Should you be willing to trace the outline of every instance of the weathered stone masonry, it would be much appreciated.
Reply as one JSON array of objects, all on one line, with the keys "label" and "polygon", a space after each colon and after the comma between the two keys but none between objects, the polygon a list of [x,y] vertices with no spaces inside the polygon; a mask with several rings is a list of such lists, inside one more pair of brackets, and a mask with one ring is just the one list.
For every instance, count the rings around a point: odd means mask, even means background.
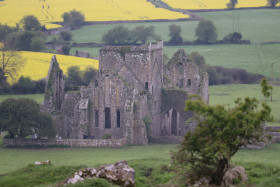
[{"label": "weathered stone masonry", "polygon": [[[94,139],[101,139],[105,136],[112,136],[113,139],[119,139],[126,138],[128,144],[132,144],[143,145],[147,144],[147,128],[150,136],[160,139],[165,136],[168,141],[177,136],[183,136],[188,129],[184,122],[192,115],[183,111],[185,102],[189,94],[198,94],[208,103],[208,78],[207,74],[199,72],[194,63],[190,62],[188,55],[182,50],[177,51],[173,57],[165,67],[163,63],[163,42],[158,43],[149,45],[116,47],[108,46],[100,50],[99,69],[98,76],[92,80],[88,87],[83,87],[77,92],[65,92],[63,72],[60,69],[55,57],[53,57],[47,79],[47,84],[43,109],[52,114],[55,120],[58,135],[64,139],[82,139],[86,137]],[[150,121],[148,128],[145,124],[143,119]]]}]

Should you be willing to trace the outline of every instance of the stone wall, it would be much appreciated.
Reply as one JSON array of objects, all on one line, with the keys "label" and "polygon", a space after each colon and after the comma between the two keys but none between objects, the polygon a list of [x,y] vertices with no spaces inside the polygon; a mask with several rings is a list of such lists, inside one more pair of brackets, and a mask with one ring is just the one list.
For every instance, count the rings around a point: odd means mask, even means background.
[{"label": "stone wall", "polygon": [[87,52],[76,50],[76,52],[75,56],[80,57],[86,58],[90,58],[90,54],[91,53]]},{"label": "stone wall", "polygon": [[184,138],[183,136],[157,136],[155,137],[151,137],[151,142],[156,143],[171,143],[178,144],[182,142]]},{"label": "stone wall", "polygon": [[49,29],[45,32],[49,35],[56,35],[63,31],[71,31],[71,27],[61,27],[59,28]]},{"label": "stone wall", "polygon": [[122,147],[127,144],[127,140],[126,138],[122,138],[122,139],[75,139],[59,139],[61,140],[53,139],[4,139],[4,146],[7,147],[19,147],[38,146],[56,146],[61,145],[73,147],[105,147],[118,148]]}]

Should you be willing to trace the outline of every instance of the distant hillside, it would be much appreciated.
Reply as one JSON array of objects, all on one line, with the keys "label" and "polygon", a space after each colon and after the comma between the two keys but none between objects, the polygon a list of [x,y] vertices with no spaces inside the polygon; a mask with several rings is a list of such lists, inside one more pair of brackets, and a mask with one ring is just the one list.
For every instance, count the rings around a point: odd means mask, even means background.
[{"label": "distant hillside", "polygon": [[[223,9],[227,8],[227,5],[226,4],[230,1],[228,0],[160,0],[163,1],[165,3],[167,3],[170,7],[180,9],[191,9],[189,10],[198,9]],[[237,4],[236,8],[257,7],[263,7],[267,5],[267,0],[238,0],[238,4]]]},{"label": "distant hillside", "polygon": [[[21,52],[24,59],[25,58],[26,59],[26,63],[19,73],[18,77],[22,76],[21,75],[25,76],[29,76],[32,80],[38,80],[46,77],[48,72],[51,60],[53,54],[48,53],[32,52]],[[73,66],[79,66],[83,71],[86,67],[90,66],[96,69],[98,69],[99,65],[98,60],[77,57],[71,56],[60,55],[56,55],[58,61],[60,65],[60,66],[64,73],[68,73],[67,72],[68,67]]]},{"label": "distant hillside", "polygon": [[181,13],[175,12],[165,9],[161,8],[157,8],[152,4],[144,0],[94,0],[48,0],[6,0],[0,3],[0,23],[4,24],[15,25],[24,15],[31,14],[36,16],[40,20],[41,24],[45,24],[47,28],[53,28],[58,27],[61,25],[51,24],[51,22],[61,22],[62,20],[61,15],[65,12],[75,9],[82,12],[85,15],[86,21],[107,21],[130,20],[141,20],[164,19],[169,19],[188,18],[189,16]]}]

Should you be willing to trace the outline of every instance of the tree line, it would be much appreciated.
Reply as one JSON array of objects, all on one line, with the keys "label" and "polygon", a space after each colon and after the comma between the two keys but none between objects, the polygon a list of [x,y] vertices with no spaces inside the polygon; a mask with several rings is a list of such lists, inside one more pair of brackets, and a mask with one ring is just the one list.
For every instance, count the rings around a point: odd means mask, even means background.
[{"label": "tree line", "polygon": [[[171,45],[197,44],[205,44],[226,43],[231,43],[235,44],[250,43],[250,41],[246,41],[242,40],[242,34],[237,32],[230,33],[224,37],[222,41],[218,41],[218,36],[216,27],[213,22],[214,21],[208,20],[201,20],[198,24],[197,28],[195,30],[195,34],[197,39],[193,41],[185,41],[181,35],[182,29],[179,25],[173,24],[169,26],[169,35],[170,39],[164,44]],[[161,40],[161,37],[155,33],[155,29],[154,26],[138,26],[131,30],[126,27],[119,25],[109,30],[103,34],[102,39],[103,43],[110,45],[129,45],[133,44],[134,45],[147,43],[149,41],[156,41]]]}]

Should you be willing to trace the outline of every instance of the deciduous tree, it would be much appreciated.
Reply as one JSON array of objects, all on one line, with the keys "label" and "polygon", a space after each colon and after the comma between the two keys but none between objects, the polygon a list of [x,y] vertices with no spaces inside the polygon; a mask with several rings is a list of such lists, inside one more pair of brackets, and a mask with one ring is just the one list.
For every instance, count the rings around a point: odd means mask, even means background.
[{"label": "deciduous tree", "polygon": [[217,30],[214,24],[211,20],[201,20],[198,25],[195,31],[196,37],[197,35],[197,40],[200,42],[208,44],[212,44],[216,42],[217,40],[218,35],[217,34]]},{"label": "deciduous tree", "polygon": [[228,4],[227,2],[227,7],[230,9],[234,9],[237,4],[238,4],[238,0],[230,0]]},{"label": "deciduous tree", "polygon": [[81,26],[85,23],[85,16],[80,12],[74,9],[75,10],[72,10],[68,12],[63,13],[61,17],[63,18],[63,25],[69,26],[73,29],[77,28]]},{"label": "deciduous tree", "polygon": [[129,29],[121,25],[119,25],[110,30],[102,36],[102,41],[108,44],[113,45],[122,45],[130,43],[132,40],[132,38],[131,33]]},{"label": "deciduous tree", "polygon": [[27,15],[23,17],[20,22],[21,27],[26,31],[41,31],[42,29],[42,27],[38,19],[33,15]]},{"label": "deciduous tree", "polygon": [[270,115],[271,109],[266,103],[262,103],[261,109],[257,107],[259,103],[257,99],[247,97],[243,100],[239,98],[235,101],[236,105],[235,107],[231,108],[221,105],[215,105],[213,106],[205,104],[202,99],[197,96],[192,96],[186,103],[185,111],[191,111],[195,114],[194,119],[197,123],[197,127],[193,131],[189,131],[185,136],[183,141],[178,151],[174,153],[172,159],[178,169],[183,172],[183,174],[187,179],[188,183],[192,184],[204,177],[208,178],[211,184],[220,185],[222,184],[223,176],[229,167],[231,157],[238,151],[240,147],[245,146],[253,140],[260,140],[263,134],[262,123],[272,119]]},{"label": "deciduous tree", "polygon": [[155,26],[149,26],[147,27],[143,26],[139,26],[135,28],[132,31],[133,39],[135,43],[139,41],[143,44],[147,42],[148,39],[156,38],[154,27]]},{"label": "deciduous tree", "polygon": [[173,45],[181,44],[183,41],[183,40],[181,36],[181,31],[182,31],[180,26],[173,24],[169,26],[169,34],[170,38],[169,43]]},{"label": "deciduous tree", "polygon": [[40,107],[38,103],[31,99],[23,98],[16,99],[10,98],[4,100],[0,105],[0,131],[8,131],[11,138],[16,138],[14,137],[23,138],[32,134],[36,134],[40,137],[48,136],[52,138],[55,134],[52,118],[48,115],[40,111]]},{"label": "deciduous tree", "polygon": [[5,81],[6,83],[7,77],[10,77],[13,81],[17,75],[19,70],[23,67],[25,63],[25,59],[21,56],[20,52],[14,51],[9,49],[3,44],[1,45],[0,46],[0,83],[3,84],[4,84]]},{"label": "deciduous tree", "polygon": [[267,0],[267,5],[272,8],[275,8],[276,6],[280,1],[278,0]]},{"label": "deciduous tree", "polygon": [[269,85],[268,84],[267,79],[262,79],[261,82],[262,90],[262,94],[263,94],[265,98],[265,102],[267,98],[271,96],[271,102],[272,100],[272,93],[273,87]]}]

